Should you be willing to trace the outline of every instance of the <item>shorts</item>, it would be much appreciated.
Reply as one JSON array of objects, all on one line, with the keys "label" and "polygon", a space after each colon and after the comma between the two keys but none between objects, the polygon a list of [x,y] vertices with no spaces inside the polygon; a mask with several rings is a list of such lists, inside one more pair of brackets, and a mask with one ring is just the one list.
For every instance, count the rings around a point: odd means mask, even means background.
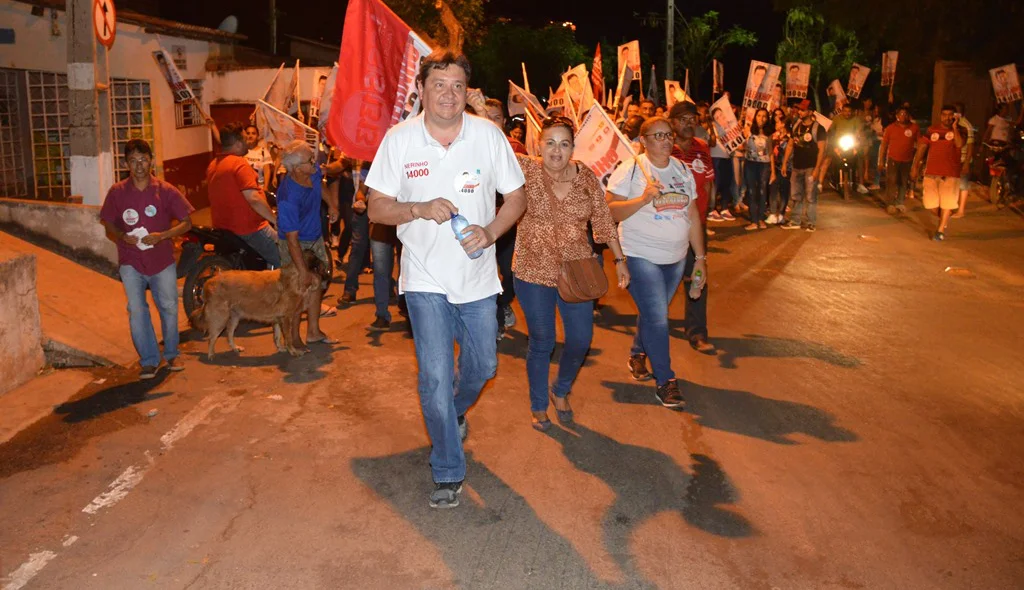
[{"label": "shorts", "polygon": [[[300,248],[304,251],[311,251],[321,262],[327,268],[331,263],[327,253],[323,238],[319,236],[316,240],[308,241],[299,240]],[[292,259],[288,247],[288,243],[287,239],[280,239],[278,245],[282,266],[288,266],[292,264]]]},{"label": "shorts", "polygon": [[968,191],[970,188],[970,180],[969,175],[962,175],[960,178],[959,187],[960,191]]},{"label": "shorts", "polygon": [[952,176],[945,177],[926,175],[923,180],[923,191],[922,198],[923,206],[927,209],[940,208],[944,210],[953,210],[958,208],[959,196],[960,178]]}]

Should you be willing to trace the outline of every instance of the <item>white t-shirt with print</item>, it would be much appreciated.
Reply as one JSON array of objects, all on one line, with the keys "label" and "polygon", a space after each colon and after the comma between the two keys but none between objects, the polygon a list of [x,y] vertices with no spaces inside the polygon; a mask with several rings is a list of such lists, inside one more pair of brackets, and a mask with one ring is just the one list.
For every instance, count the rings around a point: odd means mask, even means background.
[{"label": "white t-shirt with print", "polygon": [[626,256],[643,258],[656,264],[673,264],[683,259],[688,251],[690,226],[689,209],[696,205],[696,184],[692,174],[685,164],[673,157],[669,157],[669,165],[664,168],[654,167],[645,153],[625,161],[610,176],[607,189],[611,193],[631,199],[642,195],[648,183],[642,170],[662,185],[662,196],[647,204],[619,224],[619,237],[621,248]]},{"label": "white t-shirt with print", "polygon": [[993,127],[990,140],[1009,141],[1010,125],[1010,121],[1007,119],[998,115],[994,115],[987,123]]},{"label": "white t-shirt with print", "polygon": [[249,150],[245,157],[249,164],[257,174],[258,179],[258,183],[261,188],[264,186],[264,169],[266,165],[273,165],[273,159],[269,150],[262,141],[257,146]]},{"label": "white t-shirt with print", "polygon": [[[440,197],[451,201],[470,223],[484,227],[493,221],[496,214],[495,192],[507,194],[523,186],[525,180],[512,148],[500,129],[487,119],[464,114],[460,133],[447,150],[427,132],[422,113],[397,125],[388,131],[378,149],[365,181],[365,185],[402,203],[426,202]],[[477,301],[501,292],[493,245],[475,260],[468,257],[452,231],[450,221],[439,225],[432,220],[418,219],[398,226],[397,235],[403,244],[399,292],[428,292],[445,294],[450,303],[459,304]]]}]

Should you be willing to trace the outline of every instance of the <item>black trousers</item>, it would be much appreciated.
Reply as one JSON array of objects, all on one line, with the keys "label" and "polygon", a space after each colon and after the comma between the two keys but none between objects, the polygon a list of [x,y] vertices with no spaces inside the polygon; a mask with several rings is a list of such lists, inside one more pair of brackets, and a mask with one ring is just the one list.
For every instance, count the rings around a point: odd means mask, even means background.
[{"label": "black trousers", "polygon": [[707,316],[707,307],[710,285],[706,283],[699,298],[695,300],[690,298],[688,294],[689,288],[688,284],[691,280],[695,262],[695,254],[692,248],[687,253],[683,284],[687,291],[685,298],[685,310],[684,329],[687,337],[690,342],[700,339],[708,339]]}]

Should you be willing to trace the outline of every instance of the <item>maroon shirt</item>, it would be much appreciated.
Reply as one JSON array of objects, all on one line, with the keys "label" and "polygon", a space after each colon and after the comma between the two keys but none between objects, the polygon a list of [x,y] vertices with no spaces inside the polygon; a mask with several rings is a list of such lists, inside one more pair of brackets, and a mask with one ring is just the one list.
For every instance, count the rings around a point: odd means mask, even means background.
[{"label": "maroon shirt", "polygon": [[709,198],[707,191],[707,183],[714,180],[714,169],[709,148],[706,142],[694,136],[691,141],[690,146],[686,152],[682,151],[678,144],[674,144],[671,155],[685,163],[693,175],[695,180],[697,191],[697,205],[702,221],[707,213]]},{"label": "maroon shirt", "polygon": [[[108,192],[100,211],[100,219],[126,233],[143,226],[150,234],[169,230],[173,221],[184,220],[195,209],[174,186],[154,177],[147,188],[141,191],[135,188],[131,177],[113,185]],[[119,265],[130,265],[143,275],[150,276],[160,273],[174,262],[172,241],[164,240],[145,251],[120,239],[117,243]]]}]

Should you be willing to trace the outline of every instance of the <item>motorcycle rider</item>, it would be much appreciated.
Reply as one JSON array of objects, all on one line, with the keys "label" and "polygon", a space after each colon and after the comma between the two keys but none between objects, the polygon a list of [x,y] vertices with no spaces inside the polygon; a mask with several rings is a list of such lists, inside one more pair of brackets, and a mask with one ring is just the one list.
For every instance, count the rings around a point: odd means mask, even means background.
[{"label": "motorcycle rider", "polygon": [[[829,140],[834,168],[837,172],[842,165],[842,152],[839,146],[839,139],[846,135],[850,134],[854,136],[857,142],[852,154],[849,158],[851,174],[860,169],[859,163],[865,143],[864,122],[862,118],[854,116],[853,106],[849,101],[842,105],[839,116],[835,118],[829,132],[830,140]],[[861,195],[869,192],[863,183],[858,183],[855,188]]]},{"label": "motorcycle rider", "polygon": [[245,157],[248,152],[243,125],[232,123],[221,129],[221,153],[210,163],[207,172],[208,193],[211,211],[211,222],[214,228],[227,230],[237,235],[267,261],[268,266],[279,267],[281,262],[275,231],[272,226],[276,226],[276,218],[267,202],[264,192],[259,184],[257,175]]}]

